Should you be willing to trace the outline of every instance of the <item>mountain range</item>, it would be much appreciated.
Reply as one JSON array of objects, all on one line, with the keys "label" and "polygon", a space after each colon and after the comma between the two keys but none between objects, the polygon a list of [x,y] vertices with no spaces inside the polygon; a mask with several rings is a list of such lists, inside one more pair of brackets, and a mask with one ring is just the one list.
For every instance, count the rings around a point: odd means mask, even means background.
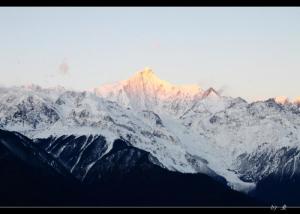
[{"label": "mountain range", "polygon": [[[2,179],[3,191],[14,190],[10,200],[2,200],[3,204],[29,204],[90,205],[159,205],[230,206],[283,204],[292,205],[300,205],[299,183],[300,107],[297,102],[280,102],[275,97],[264,101],[249,102],[239,97],[235,98],[221,95],[213,88],[203,89],[196,85],[174,85],[158,78],[151,69],[146,68],[126,80],[101,86],[89,91],[72,91],[61,87],[53,88],[43,88],[39,86],[5,87],[0,88],[0,163],[5,174]],[[22,197],[14,200],[14,195],[20,195],[20,178],[18,173],[25,177],[24,185],[35,189],[49,196],[45,198],[34,195],[28,202]],[[16,168],[17,173],[8,172],[11,168]],[[43,180],[35,186],[34,180]],[[61,196],[54,201],[56,194]]]}]

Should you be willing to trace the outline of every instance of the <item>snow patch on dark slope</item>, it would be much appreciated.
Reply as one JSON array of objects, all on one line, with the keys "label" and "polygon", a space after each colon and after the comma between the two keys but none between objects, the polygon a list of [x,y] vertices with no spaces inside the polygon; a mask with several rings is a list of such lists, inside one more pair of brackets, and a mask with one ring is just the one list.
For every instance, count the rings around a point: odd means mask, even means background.
[{"label": "snow patch on dark slope", "polygon": [[[52,155],[46,155],[36,147],[34,143],[24,136],[15,132],[9,132],[0,130],[0,161],[1,171],[0,194],[0,205],[5,206],[134,206],[202,206],[207,206],[211,205],[218,206],[227,206],[238,205],[242,206],[257,205],[263,204],[243,194],[234,191],[208,176],[203,174],[185,174],[174,172],[170,172],[161,165],[158,160],[149,153],[131,146],[129,143],[121,139],[115,141],[111,150],[95,163],[83,181],[76,181],[72,175],[67,173],[63,170],[56,170],[57,167],[52,168],[53,163],[58,160]],[[73,138],[64,137],[64,139],[75,139]],[[12,145],[8,150],[7,145]],[[60,164],[59,159],[56,165]]]}]

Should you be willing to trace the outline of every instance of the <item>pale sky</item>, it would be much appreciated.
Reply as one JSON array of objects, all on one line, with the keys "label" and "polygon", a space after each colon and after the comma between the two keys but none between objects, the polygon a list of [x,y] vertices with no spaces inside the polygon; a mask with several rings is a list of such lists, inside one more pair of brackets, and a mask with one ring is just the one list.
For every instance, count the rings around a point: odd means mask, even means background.
[{"label": "pale sky", "polygon": [[34,83],[45,87],[59,85],[69,88],[81,90],[128,78],[144,67],[151,67],[160,78],[175,84],[198,84],[205,89],[211,86],[217,89],[224,89],[224,95],[239,96],[248,100],[268,98],[282,95],[292,98],[300,96],[300,23],[300,8],[263,7],[259,8],[222,7],[182,8],[178,7],[162,8],[145,8],[141,7],[131,8],[101,8],[77,7],[63,8],[8,8],[2,7],[0,11],[0,85],[10,86]]}]

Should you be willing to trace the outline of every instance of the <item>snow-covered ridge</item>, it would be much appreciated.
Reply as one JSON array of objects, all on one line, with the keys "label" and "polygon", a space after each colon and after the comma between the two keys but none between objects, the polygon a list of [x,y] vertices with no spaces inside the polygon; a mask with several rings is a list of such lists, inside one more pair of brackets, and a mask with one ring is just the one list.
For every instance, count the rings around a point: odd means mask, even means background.
[{"label": "snow-covered ridge", "polygon": [[276,102],[280,104],[287,105],[294,104],[299,106],[300,104],[300,97],[295,98],[291,100],[288,97],[284,96],[278,96],[274,98]]},{"label": "snow-covered ridge", "polygon": [[[258,162],[266,151],[269,157],[276,157],[276,160],[280,160],[283,148],[299,148],[300,131],[300,106],[293,103],[283,104],[273,99],[249,103],[241,98],[234,98],[221,96],[212,88],[204,90],[195,85],[177,86],[159,79],[152,70],[147,69],[126,80],[96,88],[93,92],[76,92],[61,88],[42,88],[38,86],[4,88],[0,88],[0,128],[12,131],[17,131],[31,138],[47,138],[51,136],[57,138],[64,135],[87,136],[104,136],[109,146],[115,139],[122,138],[139,148],[148,151],[170,170],[195,173],[202,172],[213,176],[217,174],[225,177],[234,189],[247,191],[253,187],[256,181],[275,171],[274,167],[283,166],[278,161],[274,161],[263,171],[257,171],[261,168],[250,171],[244,168],[245,164],[250,161],[252,165],[267,164]],[[298,157],[289,157],[292,161],[292,166],[297,166]],[[300,171],[295,168],[288,171],[294,173]],[[242,179],[251,175],[252,179],[248,180]]]}]

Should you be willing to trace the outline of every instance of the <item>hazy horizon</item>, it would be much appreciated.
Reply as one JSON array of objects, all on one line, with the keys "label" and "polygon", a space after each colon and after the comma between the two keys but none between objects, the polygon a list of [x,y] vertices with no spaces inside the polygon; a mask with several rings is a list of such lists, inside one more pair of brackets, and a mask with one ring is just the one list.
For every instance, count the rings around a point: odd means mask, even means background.
[{"label": "hazy horizon", "polygon": [[0,86],[6,86],[36,84],[45,87],[52,87],[58,85],[77,90],[82,90],[130,78],[133,74],[146,67],[151,67],[158,77],[173,84],[197,84],[204,89],[211,87],[224,91],[224,95],[244,98],[250,101],[280,96],[286,96],[292,99],[300,96],[300,86],[298,82],[300,75],[300,26],[297,22],[300,18],[300,8],[275,8],[271,7],[253,8],[228,7],[224,8],[209,7],[196,8],[63,8],[0,8],[0,25],[1,43],[0,56],[1,60],[0,73]]}]

